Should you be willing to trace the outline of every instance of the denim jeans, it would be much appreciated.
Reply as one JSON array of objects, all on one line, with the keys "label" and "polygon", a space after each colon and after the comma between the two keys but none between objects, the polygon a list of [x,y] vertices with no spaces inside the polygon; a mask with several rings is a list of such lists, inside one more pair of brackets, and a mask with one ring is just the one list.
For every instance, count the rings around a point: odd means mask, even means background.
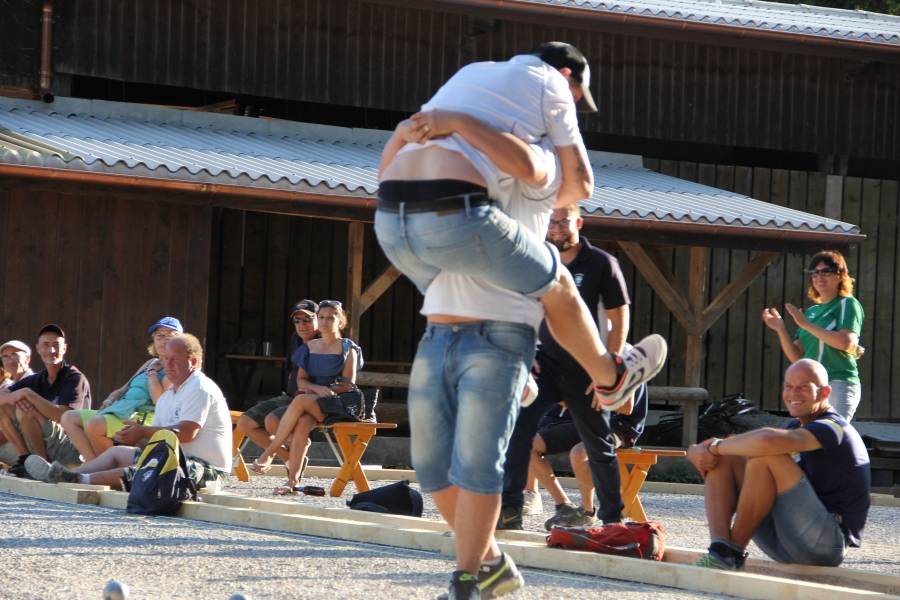
[{"label": "denim jeans", "polygon": [[610,412],[591,408],[592,396],[584,393],[592,381],[585,372],[567,372],[546,355],[540,354],[538,360],[541,369],[537,379],[539,393],[534,402],[519,413],[506,455],[503,498],[503,507],[519,510],[523,507],[533,440],[543,416],[560,401],[565,401],[575,423],[586,450],[599,503],[597,515],[605,524],[622,521],[624,505],[620,490],[620,474],[610,427]]},{"label": "denim jeans", "polygon": [[484,205],[452,211],[415,213],[411,214],[376,211],[375,230],[379,243],[390,262],[412,281],[423,295],[441,270],[478,277],[502,288],[518,292],[534,298],[540,298],[555,285],[560,276],[560,262],[557,250],[494,205]]},{"label": "denim jeans", "polygon": [[832,389],[828,402],[847,422],[850,422],[856,411],[861,399],[861,385],[843,381],[833,380],[828,382]]},{"label": "denim jeans", "polygon": [[772,510],[764,519],[753,535],[753,540],[764,553],[777,562],[821,566],[839,566],[847,552],[847,542],[837,521],[836,515],[830,514],[816,494],[805,474],[794,487],[777,496]]},{"label": "denim jeans", "polygon": [[503,488],[503,460],[518,411],[535,349],[536,334],[532,326],[491,320],[450,325],[429,324],[419,346],[411,372],[408,402],[411,433],[411,456],[421,490],[430,494],[454,486],[473,493],[488,495],[499,494]]}]

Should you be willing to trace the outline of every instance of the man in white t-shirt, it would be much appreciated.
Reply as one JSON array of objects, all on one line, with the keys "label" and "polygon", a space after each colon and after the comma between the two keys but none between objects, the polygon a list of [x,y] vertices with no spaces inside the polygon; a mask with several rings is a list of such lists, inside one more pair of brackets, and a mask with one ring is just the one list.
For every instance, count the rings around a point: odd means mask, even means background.
[{"label": "man in white t-shirt", "polygon": [[[558,157],[563,180],[554,206],[562,207],[591,196],[593,178],[577,122],[576,110],[597,111],[589,92],[590,69],[584,56],[570,44],[551,42],[505,62],[473,63],[457,72],[416,115],[400,124],[382,154],[378,208],[374,226],[380,245],[391,262],[414,282],[423,295],[441,271],[473,276],[497,286],[541,301],[553,336],[590,374],[596,387],[595,407],[613,411],[626,402],[634,388],[652,378],[664,364],[666,350],[663,338],[652,336],[621,357],[607,352],[571,275],[560,263],[557,251],[509,213],[510,200],[518,181],[537,191],[546,187],[550,180],[541,160],[527,148],[549,141]],[[507,136],[501,145],[492,145],[492,132]],[[465,114],[475,118],[469,124],[456,115]]]},{"label": "man in white t-shirt", "polygon": [[231,450],[232,436],[230,412],[222,392],[214,382],[201,372],[202,347],[196,336],[185,334],[169,341],[166,347],[165,371],[172,385],[158,400],[152,425],[148,426],[126,421],[130,426],[118,432],[114,438],[117,445],[76,469],[69,469],[57,461],[50,465],[36,457],[25,462],[31,477],[53,483],[81,483],[107,485],[114,489],[129,487],[143,448],[155,432],[164,429],[175,430],[187,463],[188,473],[199,489],[209,481],[222,481],[231,471]]}]

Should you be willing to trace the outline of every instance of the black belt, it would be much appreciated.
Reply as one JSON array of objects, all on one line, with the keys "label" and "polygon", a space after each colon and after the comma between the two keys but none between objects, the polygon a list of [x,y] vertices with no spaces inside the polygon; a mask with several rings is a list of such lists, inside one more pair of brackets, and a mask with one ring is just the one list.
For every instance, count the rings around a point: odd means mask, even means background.
[{"label": "black belt", "polygon": [[468,198],[470,207],[489,205],[493,203],[486,193],[482,192],[446,197],[427,201],[405,202],[394,202],[379,198],[377,208],[382,211],[392,213],[400,213],[401,204],[403,208],[403,212],[407,214],[413,213],[451,211],[464,209],[466,205],[466,198]]}]

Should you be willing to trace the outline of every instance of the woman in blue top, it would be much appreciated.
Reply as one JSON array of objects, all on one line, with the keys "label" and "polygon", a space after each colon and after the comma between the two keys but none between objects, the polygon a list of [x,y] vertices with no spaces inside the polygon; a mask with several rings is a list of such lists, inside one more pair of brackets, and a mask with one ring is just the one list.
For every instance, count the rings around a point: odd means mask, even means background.
[{"label": "woman in blue top", "polygon": [[322,338],[312,340],[300,347],[292,357],[292,361],[299,367],[297,376],[298,392],[282,418],[277,431],[270,444],[250,467],[260,474],[269,470],[277,449],[290,439],[290,458],[288,464],[288,480],[286,487],[299,485],[299,473],[305,456],[310,432],[326,417],[319,407],[318,398],[336,395],[331,386],[339,376],[355,383],[357,371],[362,367],[361,349],[352,341],[341,337],[341,332],[347,320],[340,302],[326,300],[319,303],[319,310],[317,314],[318,328]]},{"label": "woman in blue top", "polygon": [[145,421],[153,416],[156,402],[170,384],[165,375],[161,362],[166,344],[170,339],[184,332],[179,320],[172,317],[164,317],[151,327],[152,342],[147,349],[152,358],[143,364],[134,376],[122,387],[112,392],[101,405],[99,410],[71,410],[63,414],[60,423],[72,443],[87,462],[113,446],[112,437],[131,422],[137,419]]}]

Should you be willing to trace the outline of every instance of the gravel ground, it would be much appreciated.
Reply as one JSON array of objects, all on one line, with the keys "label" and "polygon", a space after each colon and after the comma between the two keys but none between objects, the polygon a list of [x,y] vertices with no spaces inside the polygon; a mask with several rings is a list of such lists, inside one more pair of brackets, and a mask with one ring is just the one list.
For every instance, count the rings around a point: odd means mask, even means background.
[{"label": "gravel ground", "polygon": [[[5,567],[0,592],[1,599],[99,599],[105,583],[114,579],[131,585],[131,599],[197,598],[225,600],[236,592],[255,598],[432,598],[443,590],[453,563],[446,557],[431,553],[204,523],[179,519],[135,517],[116,509],[73,505],[0,494],[0,563]],[[659,587],[543,570],[523,569],[528,587],[510,597],[515,599],[602,598],[664,600],[689,597],[714,598],[718,596],[690,593]],[[272,478],[253,478],[258,495],[277,481]],[[326,504],[340,503],[340,499],[327,499]]]},{"label": "gravel ground", "polygon": [[[704,501],[702,497],[685,495],[641,493],[640,497],[649,519],[659,521],[664,525],[667,545],[675,547],[703,549],[709,545],[709,537],[705,519]],[[897,526],[900,508],[872,507],[869,514],[862,547],[850,550],[842,566],[853,568],[900,574],[900,530]],[[231,477],[225,487],[225,491],[250,496],[272,498],[274,488],[284,482],[284,478],[266,477],[252,477],[246,484]],[[279,497],[320,506],[344,507],[347,501],[357,490],[351,481],[341,498],[296,496]],[[541,489],[544,515],[527,515],[524,520],[525,530],[544,532],[543,523],[554,514],[554,505],[550,495]],[[440,516],[430,496],[425,494],[423,518],[440,520]],[[332,479],[304,478],[303,484],[330,488]],[[580,502],[580,493],[575,490],[566,490],[571,501]],[[765,556],[752,543],[749,549],[751,556],[760,557]],[[390,482],[372,481],[373,488]]]}]

